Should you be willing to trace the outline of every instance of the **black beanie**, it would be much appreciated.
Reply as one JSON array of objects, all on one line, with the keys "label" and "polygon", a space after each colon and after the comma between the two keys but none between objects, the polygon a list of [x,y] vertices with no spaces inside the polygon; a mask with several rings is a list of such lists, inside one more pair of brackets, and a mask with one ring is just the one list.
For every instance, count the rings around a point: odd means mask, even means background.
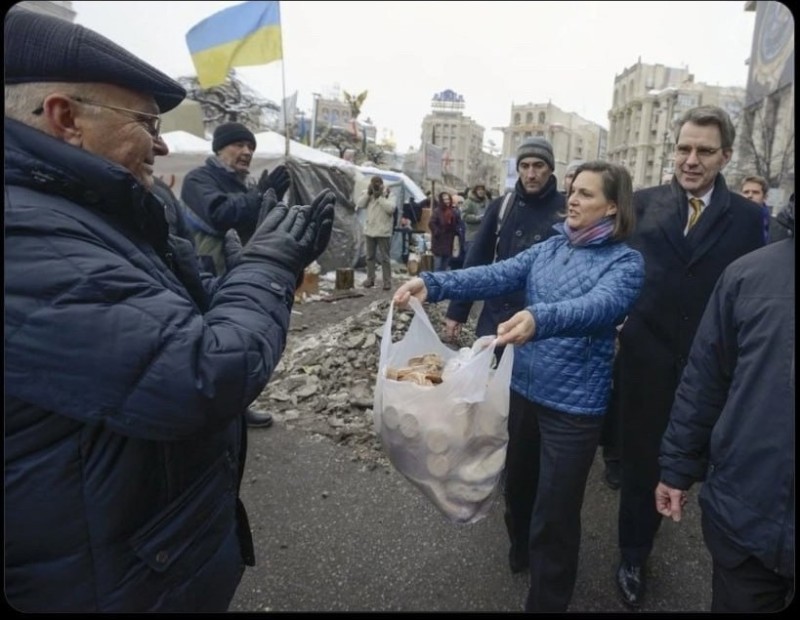
[{"label": "black beanie", "polygon": [[212,148],[213,153],[217,153],[228,145],[238,141],[244,141],[251,142],[255,150],[256,143],[255,135],[243,124],[235,122],[229,122],[221,125],[216,128],[213,135]]},{"label": "black beanie", "polygon": [[520,161],[527,157],[536,157],[546,162],[552,171],[554,168],[554,156],[551,144],[545,139],[541,137],[534,137],[526,140],[519,146],[517,150],[516,167],[518,170]]}]

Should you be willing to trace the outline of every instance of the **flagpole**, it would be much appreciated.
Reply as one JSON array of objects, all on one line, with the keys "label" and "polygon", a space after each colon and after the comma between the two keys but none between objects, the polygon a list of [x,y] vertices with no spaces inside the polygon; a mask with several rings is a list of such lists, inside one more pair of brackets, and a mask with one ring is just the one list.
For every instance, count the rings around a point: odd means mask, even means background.
[{"label": "flagpole", "polygon": [[285,68],[285,58],[282,41],[283,37],[283,25],[282,20],[280,17],[280,1],[277,1],[279,21],[281,25],[281,70],[282,96],[284,123],[285,145],[285,157],[288,158],[290,154],[290,138],[291,130],[288,119],[288,112],[286,104]]}]

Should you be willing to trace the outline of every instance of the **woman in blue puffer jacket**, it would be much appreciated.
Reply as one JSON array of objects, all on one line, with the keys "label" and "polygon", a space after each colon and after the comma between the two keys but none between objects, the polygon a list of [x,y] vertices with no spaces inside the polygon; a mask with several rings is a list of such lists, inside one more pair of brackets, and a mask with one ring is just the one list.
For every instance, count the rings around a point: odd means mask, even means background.
[{"label": "woman in blue puffer jacket", "polygon": [[603,161],[586,162],[577,169],[567,204],[566,221],[555,225],[558,234],[504,261],[450,272],[425,273],[399,287],[393,299],[402,308],[413,294],[421,301],[437,302],[444,299],[480,300],[525,289],[527,306],[498,327],[497,345],[517,344],[512,377],[505,479],[506,521],[511,543],[510,563],[513,573],[530,568],[530,585],[525,611],[566,611],[576,579],[581,527],[580,515],[586,481],[593,461],[609,399],[616,330],[639,294],[644,278],[643,256],[622,242],[634,230],[631,177],[623,167]]}]

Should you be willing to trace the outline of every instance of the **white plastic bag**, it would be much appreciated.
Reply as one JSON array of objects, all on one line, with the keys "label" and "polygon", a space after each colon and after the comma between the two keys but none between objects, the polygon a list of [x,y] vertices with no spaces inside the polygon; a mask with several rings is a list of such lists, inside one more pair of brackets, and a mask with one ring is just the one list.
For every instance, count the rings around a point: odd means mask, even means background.
[{"label": "white plastic bag", "polygon": [[[481,338],[473,344],[471,355],[451,350],[442,343],[418,300],[412,297],[409,303],[415,314],[404,338],[393,344],[391,330],[394,305],[390,306],[384,327],[373,411],[375,426],[392,465],[419,489],[453,523],[473,523],[485,517],[495,497],[505,461],[510,380],[513,361],[513,346],[506,346],[496,371],[491,368],[494,356],[493,336]],[[386,367],[398,368],[407,366],[409,358],[435,352],[444,360],[447,371],[439,385],[425,386],[386,378]]]}]

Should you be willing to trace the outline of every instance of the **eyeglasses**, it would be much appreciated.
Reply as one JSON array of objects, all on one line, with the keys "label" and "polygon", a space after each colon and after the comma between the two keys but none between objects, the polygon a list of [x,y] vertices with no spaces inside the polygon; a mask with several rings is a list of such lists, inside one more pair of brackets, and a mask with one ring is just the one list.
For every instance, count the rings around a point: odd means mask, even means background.
[{"label": "eyeglasses", "polygon": [[707,160],[714,156],[717,152],[721,150],[721,147],[714,148],[706,147],[698,147],[694,148],[687,145],[681,145],[679,144],[675,146],[675,151],[678,156],[683,159],[687,159],[693,151],[697,154],[698,159],[703,160]]},{"label": "eyeglasses", "polygon": [[[130,116],[146,130],[154,140],[158,139],[160,134],[161,120],[160,116],[136,110],[101,103],[78,97],[70,97],[75,101],[88,105],[113,110]],[[31,112],[35,115],[41,115],[43,112],[43,104]]]}]

